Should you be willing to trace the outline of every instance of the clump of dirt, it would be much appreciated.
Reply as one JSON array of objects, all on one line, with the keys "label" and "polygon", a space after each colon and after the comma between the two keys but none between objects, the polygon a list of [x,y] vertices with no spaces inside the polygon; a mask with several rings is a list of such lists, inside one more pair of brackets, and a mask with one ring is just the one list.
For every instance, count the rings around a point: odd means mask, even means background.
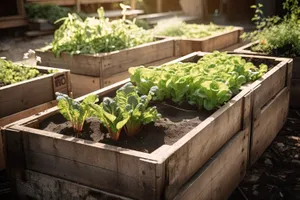
[{"label": "clump of dirt", "polygon": [[[183,105],[179,107],[169,103],[156,103],[157,108],[163,117],[154,123],[151,123],[144,126],[140,134],[134,137],[127,137],[124,131],[122,131],[118,142],[110,139],[106,129],[102,126],[100,121],[96,118],[88,118],[84,124],[83,131],[79,136],[80,138],[117,146],[131,149],[148,153],[152,152],[164,144],[171,145],[177,141],[198,125],[214,112],[198,111],[197,108],[191,106]],[[76,134],[72,128],[71,123],[65,120],[62,115],[58,114],[46,119],[40,123],[40,129],[58,133],[69,136],[76,136]]]}]

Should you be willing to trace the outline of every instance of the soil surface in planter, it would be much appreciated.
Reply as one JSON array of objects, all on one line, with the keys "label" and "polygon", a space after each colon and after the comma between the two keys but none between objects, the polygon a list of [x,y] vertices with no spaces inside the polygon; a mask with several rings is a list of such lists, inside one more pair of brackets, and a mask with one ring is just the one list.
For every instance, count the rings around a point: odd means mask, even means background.
[{"label": "soil surface in planter", "polygon": [[236,191],[232,195],[229,199],[232,200],[248,199],[255,200],[300,200],[300,111],[290,110],[287,121],[285,125],[272,143],[257,162],[250,169]]},{"label": "soil surface in planter", "polygon": [[[79,137],[85,139],[126,148],[148,153],[152,152],[164,144],[171,145],[173,144],[190,131],[197,126],[215,111],[198,111],[197,108],[187,105],[183,105],[179,107],[168,102],[169,103],[162,103],[156,104],[158,110],[162,115],[163,117],[157,121],[144,126],[140,134],[134,137],[127,137],[124,131],[121,132],[119,141],[113,141],[108,138],[107,130],[103,127],[97,118],[90,118],[86,120],[83,132]],[[70,136],[76,136],[76,134],[72,128],[70,123],[64,119],[62,115],[58,114],[48,118],[40,123],[40,128],[47,131],[54,132]]]}]

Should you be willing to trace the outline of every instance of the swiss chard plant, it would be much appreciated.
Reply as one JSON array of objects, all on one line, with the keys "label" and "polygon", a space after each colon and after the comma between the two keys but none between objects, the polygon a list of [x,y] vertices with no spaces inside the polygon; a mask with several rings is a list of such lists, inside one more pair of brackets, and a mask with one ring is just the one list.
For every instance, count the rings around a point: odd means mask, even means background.
[{"label": "swiss chard plant", "polygon": [[258,67],[238,56],[229,55],[225,53],[214,52],[214,53],[206,55],[197,62],[199,63],[177,63],[169,64],[158,67],[148,68],[140,67],[130,68],[129,70],[131,81],[135,83],[139,92],[142,94],[147,94],[153,86],[157,86],[158,90],[153,98],[155,100],[171,99],[175,102],[179,104],[186,101],[193,105],[197,105],[199,109],[203,108],[210,110],[217,108],[232,98],[232,96],[238,93],[243,84],[259,79],[268,69],[267,65],[262,64]]},{"label": "swiss chard plant", "polygon": [[123,116],[127,121],[124,128],[127,135],[132,136],[136,134],[140,131],[143,126],[160,118],[162,116],[158,112],[155,106],[149,108],[149,104],[152,99],[152,96],[154,96],[158,89],[157,87],[151,87],[147,95],[139,96],[135,87],[132,83],[127,83],[117,91],[116,100],[118,104],[123,112]]},{"label": "swiss chard plant", "polygon": [[68,95],[60,93],[57,92],[56,94],[58,102],[58,107],[60,112],[65,118],[71,122],[72,126],[78,137],[78,135],[82,132],[84,123],[86,119],[86,118],[91,116],[92,112],[89,105],[92,104],[96,103],[98,101],[98,97],[95,95],[90,95],[84,99],[81,103],[76,101],[68,96]]},{"label": "swiss chard plant", "polygon": [[110,98],[106,97],[100,105],[90,104],[90,106],[93,110],[94,115],[98,117],[99,119],[109,131],[110,137],[114,140],[118,140],[123,127],[128,136],[132,136],[136,134],[141,130],[142,126],[149,123],[159,119],[161,115],[157,111],[156,107],[149,107],[149,103],[155,93],[157,89],[156,86],[150,89],[147,95],[139,96],[135,87],[132,83],[128,83],[122,87],[118,90],[115,98]]}]

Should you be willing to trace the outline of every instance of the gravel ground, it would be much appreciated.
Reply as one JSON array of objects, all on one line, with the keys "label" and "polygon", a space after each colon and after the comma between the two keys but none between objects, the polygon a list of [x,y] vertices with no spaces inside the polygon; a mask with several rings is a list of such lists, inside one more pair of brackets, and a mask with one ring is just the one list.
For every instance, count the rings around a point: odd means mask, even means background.
[{"label": "gravel ground", "polygon": [[43,36],[31,38],[24,37],[14,38],[4,38],[0,39],[0,57],[5,57],[10,60],[14,61],[18,61],[22,60],[23,56],[23,54],[27,52],[29,49],[33,49],[33,50],[44,46],[52,41],[53,37],[53,35],[46,35],[48,36]]}]

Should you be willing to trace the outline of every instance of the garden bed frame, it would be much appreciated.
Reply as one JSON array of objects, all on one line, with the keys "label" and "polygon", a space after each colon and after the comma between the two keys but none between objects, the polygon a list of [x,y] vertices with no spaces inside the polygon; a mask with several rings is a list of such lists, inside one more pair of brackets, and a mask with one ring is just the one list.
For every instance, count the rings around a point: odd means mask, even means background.
[{"label": "garden bed frame", "polygon": [[36,49],[37,56],[40,56],[43,63],[43,65],[56,68],[69,69],[71,72],[72,85],[74,97],[78,97],[102,88],[130,77],[127,71],[129,67],[144,65],[159,65],[168,61],[175,59],[175,42],[171,39],[164,39],[148,43],[127,49],[108,53],[102,53],[93,55],[89,54],[83,54],[70,56],[68,53],[62,53],[59,58],[54,56],[53,52],[49,51],[45,52]]},{"label": "garden bed frame", "polygon": [[[1,87],[0,90],[0,128],[6,125],[38,113],[45,110],[50,108],[56,106],[56,101],[55,92],[60,92],[65,93],[70,95],[71,90],[70,83],[70,70],[54,69],[58,71],[55,73],[43,75],[35,78]],[[2,139],[0,135],[0,170],[4,168],[5,166],[3,159],[2,143]],[[53,68],[38,66],[34,67],[41,72],[44,73],[48,70]]]},{"label": "garden bed frame", "polygon": [[242,27],[233,27],[233,30],[231,30],[216,34],[214,34],[210,36],[199,39],[179,39],[178,37],[174,37],[160,36],[158,38],[176,39],[176,45],[175,54],[178,56],[184,56],[191,53],[199,51],[207,52],[211,52],[215,50],[220,50],[236,44],[240,42],[241,41],[240,36],[243,34],[244,30]]},{"label": "garden bed frame", "polygon": [[[293,59],[293,66],[292,79],[290,95],[290,107],[295,109],[299,109],[300,107],[300,101],[299,103],[300,95],[300,57],[296,57],[294,58]],[[261,53],[251,51],[251,47],[257,44],[259,42],[257,41],[256,41],[243,46],[234,50],[234,52],[238,53],[243,54],[260,55],[269,56],[269,55]]]},{"label": "garden bed frame", "polygon": [[[172,145],[163,145],[150,154],[100,143],[93,142],[37,129],[40,122],[48,117],[58,113],[57,107],[48,110],[37,116],[33,116],[23,120],[3,130],[5,140],[8,165],[14,180],[22,180],[26,182],[26,174],[28,170],[48,175],[85,186],[131,198],[140,199],[192,199],[196,197],[202,199],[221,199],[230,195],[245,174],[249,158],[250,138],[254,137],[264,144],[272,141],[285,118],[288,105],[284,100],[288,99],[289,87],[289,77],[291,69],[291,59],[277,59],[279,64],[273,68],[260,79],[247,86],[243,87],[242,91],[200,124]],[[101,96],[112,94],[129,80],[128,79],[92,93]],[[194,53],[172,62],[185,61],[195,61],[207,53]],[[256,122],[262,123],[260,127],[267,130],[263,133],[251,125]],[[245,55],[243,57],[268,59],[272,58]],[[255,148],[261,154],[262,148]],[[77,100],[84,100],[83,96]]]}]

